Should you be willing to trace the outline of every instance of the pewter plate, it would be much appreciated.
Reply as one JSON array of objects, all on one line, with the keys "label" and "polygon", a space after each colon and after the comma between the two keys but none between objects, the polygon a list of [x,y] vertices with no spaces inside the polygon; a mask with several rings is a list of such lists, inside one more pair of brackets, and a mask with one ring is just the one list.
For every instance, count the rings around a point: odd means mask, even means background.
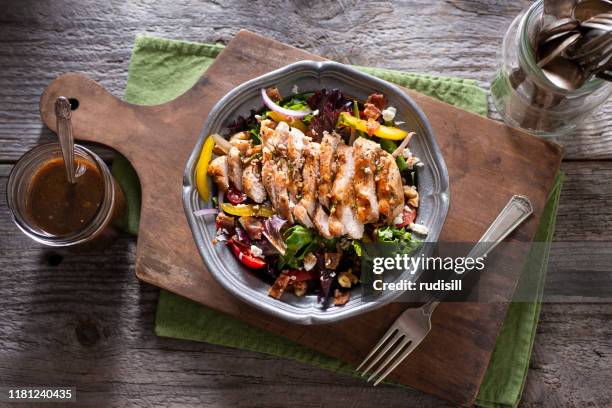
[{"label": "pewter plate", "polygon": [[[364,301],[359,289],[354,289],[350,301],[342,307],[331,306],[325,309],[318,303],[316,295],[298,297],[286,292],[280,300],[268,296],[269,285],[240,263],[223,243],[215,245],[211,242],[215,236],[214,216],[195,217],[193,211],[210,207],[210,203],[200,201],[195,184],[195,168],[205,137],[212,133],[225,134],[228,123],[240,115],[247,116],[251,109],[259,110],[263,105],[259,89],[275,86],[280,90],[282,95],[290,95],[295,84],[302,93],[323,88],[337,88],[352,97],[364,100],[374,91],[381,92],[387,96],[390,105],[397,108],[396,120],[406,122],[400,127],[417,133],[410,143],[410,148],[425,164],[419,169],[418,186],[421,200],[417,222],[429,227],[428,241],[435,242],[438,238],[446,216],[449,204],[449,182],[447,169],[427,118],[414,101],[396,86],[342,64],[331,62],[300,61],[246,82],[229,92],[212,108],[186,166],[183,183],[183,200],[185,212],[200,254],[213,277],[229,292],[243,301],[267,313],[294,323],[305,324],[320,324],[334,322],[370,311],[389,303],[402,293],[386,291],[374,301]],[[391,278],[395,280],[405,279],[418,280],[421,270],[412,275],[407,271]],[[426,251],[432,245],[425,245],[421,251]]]}]

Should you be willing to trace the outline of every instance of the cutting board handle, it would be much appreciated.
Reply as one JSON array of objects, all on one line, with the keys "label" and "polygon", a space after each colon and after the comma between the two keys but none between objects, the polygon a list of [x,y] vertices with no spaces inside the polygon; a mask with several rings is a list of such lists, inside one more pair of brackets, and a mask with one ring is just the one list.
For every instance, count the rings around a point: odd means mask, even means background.
[{"label": "cutting board handle", "polygon": [[56,133],[56,120],[54,110],[54,103],[59,96],[64,96],[70,99],[73,108],[72,115],[73,131],[77,139],[103,143],[121,151],[121,147],[127,136],[125,125],[131,114],[128,104],[119,100],[112,95],[96,82],[80,74],[68,73],[57,78],[50,83],[41,96],[40,103],[40,111],[43,122]]},{"label": "cutting board handle", "polygon": [[217,101],[210,99],[204,89],[206,81],[201,79],[191,88],[175,99],[163,104],[146,106],[128,103],[114,96],[98,83],[80,74],[68,73],[53,80],[44,91],[40,100],[40,112],[42,120],[51,130],[56,131],[56,120],[54,110],[54,103],[58,96],[65,96],[79,105],[72,111],[73,133],[76,139],[104,144],[120,152],[130,161],[140,177],[149,166],[152,160],[160,155],[166,149],[177,150],[176,139],[181,132],[181,142],[189,141],[187,145],[182,144],[178,153],[172,158],[179,159],[171,165],[183,164],[187,154],[193,147],[212,104]]}]

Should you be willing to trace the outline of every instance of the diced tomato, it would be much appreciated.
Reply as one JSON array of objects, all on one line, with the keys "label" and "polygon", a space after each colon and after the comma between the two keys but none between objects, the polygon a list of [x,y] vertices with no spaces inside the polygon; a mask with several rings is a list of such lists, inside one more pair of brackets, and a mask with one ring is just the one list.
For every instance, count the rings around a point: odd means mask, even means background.
[{"label": "diced tomato", "polygon": [[291,278],[293,282],[301,282],[306,281],[313,280],[318,278],[318,272],[315,272],[313,268],[309,271],[303,270],[291,270],[287,271],[287,273]]},{"label": "diced tomato", "polygon": [[229,247],[237,258],[242,263],[246,266],[252,269],[260,269],[266,266],[266,262],[264,259],[254,256],[250,250],[246,245],[241,245],[233,239],[228,241]]},{"label": "diced tomato", "polygon": [[415,221],[417,214],[417,213],[416,209],[409,205],[408,205],[404,207],[403,214],[402,213],[403,220],[401,224],[396,226],[401,227],[405,227],[409,225]]},{"label": "diced tomato", "polygon": [[247,196],[245,193],[241,192],[233,187],[230,187],[226,192],[226,196],[229,201],[233,204],[236,205],[242,203],[247,200]]}]

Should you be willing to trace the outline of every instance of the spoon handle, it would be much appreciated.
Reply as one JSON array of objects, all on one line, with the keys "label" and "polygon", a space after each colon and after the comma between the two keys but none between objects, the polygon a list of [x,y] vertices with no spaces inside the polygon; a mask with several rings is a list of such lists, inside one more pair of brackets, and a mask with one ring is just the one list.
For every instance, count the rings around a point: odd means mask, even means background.
[{"label": "spoon handle", "polygon": [[57,132],[65,166],[68,181],[72,184],[76,183],[74,158],[74,141],[71,122],[71,108],[70,103],[66,97],[59,96],[55,104],[55,111],[57,123]]}]

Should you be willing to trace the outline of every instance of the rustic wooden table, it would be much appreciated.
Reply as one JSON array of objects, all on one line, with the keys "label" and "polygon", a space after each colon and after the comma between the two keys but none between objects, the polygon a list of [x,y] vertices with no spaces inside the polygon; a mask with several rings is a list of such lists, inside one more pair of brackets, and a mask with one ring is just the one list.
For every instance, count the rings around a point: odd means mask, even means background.
[{"label": "rustic wooden table", "polygon": [[[135,237],[122,237],[104,251],[81,255],[42,248],[29,240],[14,227],[3,199],[0,219],[0,386],[65,384],[77,386],[80,406],[374,406],[448,406],[445,402],[419,392],[389,386],[367,387],[359,380],[265,355],[211,345],[156,337],[152,331],[159,289],[139,282],[133,272]],[[38,100],[43,89],[55,77],[67,71],[79,71],[98,81],[117,96],[123,93],[132,44],[137,33],[194,41],[227,43],[241,26],[341,62],[476,79],[487,88],[495,68],[496,56],[505,28],[529,1],[467,0],[387,2],[325,1],[200,2],[96,1],[89,0],[53,2],[1,0],[0,29],[0,197],[5,195],[6,180],[15,161],[29,148],[55,137],[39,121]],[[612,304],[547,304],[543,307],[522,406],[611,406],[612,360]],[[580,131],[564,142],[567,157],[563,164],[566,177],[557,224],[556,241],[612,240],[612,120],[612,99],[581,127]],[[554,252],[549,270],[561,269],[572,253]]]}]

